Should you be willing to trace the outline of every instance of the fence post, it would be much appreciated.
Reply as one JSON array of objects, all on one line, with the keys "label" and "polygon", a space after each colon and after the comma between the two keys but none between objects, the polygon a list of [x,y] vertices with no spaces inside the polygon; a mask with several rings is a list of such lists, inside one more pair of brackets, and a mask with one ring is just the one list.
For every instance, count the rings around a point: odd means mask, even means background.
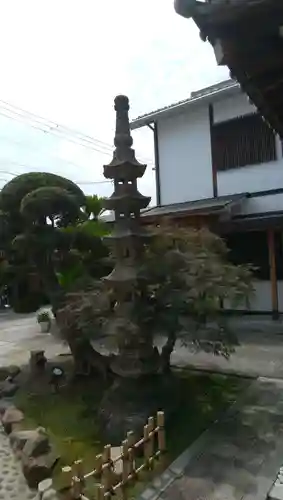
[{"label": "fence post", "polygon": [[59,480],[59,487],[60,493],[63,499],[64,500],[70,500],[73,498],[72,491],[72,484],[73,480],[72,473],[72,469],[70,466],[66,466],[61,469],[62,473]]},{"label": "fence post", "polygon": [[73,479],[73,495],[75,499],[79,499],[83,493],[84,487],[84,476],[82,466],[82,460],[76,460],[73,465],[72,469]]},{"label": "fence post", "polygon": [[148,447],[149,459],[149,466],[152,470],[153,467],[154,453],[155,452],[154,448],[155,444],[155,434],[154,429],[155,431],[155,422],[154,417],[149,417],[148,419],[149,439]]},{"label": "fence post", "polygon": [[165,431],[164,424],[165,426],[164,412],[160,410],[157,414],[157,426],[158,432],[157,430],[158,438],[158,449],[162,458],[166,450]]},{"label": "fence post", "polygon": [[129,448],[128,441],[127,439],[122,442],[122,477],[121,494],[122,500],[127,500],[128,495],[127,494],[127,485],[129,474]]},{"label": "fence post", "polygon": [[104,496],[105,490],[105,489],[103,485],[98,485],[97,492],[97,500],[105,500],[105,494]]},{"label": "fence post", "polygon": [[102,468],[103,460],[102,454],[98,454],[96,457],[95,464],[95,472],[94,477],[101,483],[102,472]]},{"label": "fence post", "polygon": [[144,457],[146,465],[146,468],[149,468],[149,462],[150,464],[149,455],[149,427],[147,423],[144,427],[144,433],[143,437],[144,443]]},{"label": "fence post", "polygon": [[128,467],[128,474],[130,475],[134,475],[135,473],[135,452],[134,454],[135,449],[134,447],[135,443],[135,439],[134,432],[133,431],[129,431],[128,433],[127,431],[128,451],[128,460],[129,458]]},{"label": "fence post", "polygon": [[112,476],[111,449],[111,445],[106,445],[103,452],[102,459],[102,472],[101,483],[105,490],[104,495],[112,491]]}]

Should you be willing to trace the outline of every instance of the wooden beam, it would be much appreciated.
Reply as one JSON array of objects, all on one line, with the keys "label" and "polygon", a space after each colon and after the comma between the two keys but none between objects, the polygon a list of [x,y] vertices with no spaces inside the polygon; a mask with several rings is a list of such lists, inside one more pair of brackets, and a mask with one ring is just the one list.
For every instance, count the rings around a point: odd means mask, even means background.
[{"label": "wooden beam", "polygon": [[158,129],[157,120],[154,124],[154,131],[153,129],[154,137],[154,151],[155,163],[156,183],[156,200],[157,206],[161,206],[161,189],[160,174],[160,170],[159,149],[159,142]]},{"label": "wooden beam", "polygon": [[278,310],[278,293],[277,278],[276,267],[275,244],[275,235],[274,230],[270,229],[267,232],[268,247],[269,255],[270,280],[271,284],[271,288],[272,310],[272,315],[274,320],[278,319],[279,315]]},{"label": "wooden beam", "polygon": [[213,104],[209,104],[209,119],[210,133],[211,151],[211,155],[212,175],[213,195],[214,199],[218,197],[218,188],[217,169],[217,165],[215,164],[213,156],[214,156],[213,151],[213,133],[214,115]]}]

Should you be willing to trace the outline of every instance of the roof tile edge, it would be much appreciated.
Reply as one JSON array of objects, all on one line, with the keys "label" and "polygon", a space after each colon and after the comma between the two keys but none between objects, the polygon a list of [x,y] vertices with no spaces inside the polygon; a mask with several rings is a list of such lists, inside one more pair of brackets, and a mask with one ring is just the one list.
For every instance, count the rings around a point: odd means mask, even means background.
[{"label": "roof tile edge", "polygon": [[156,117],[162,114],[175,110],[192,103],[203,100],[205,98],[217,96],[222,93],[226,92],[232,89],[237,89],[241,90],[240,85],[236,82],[231,79],[230,80],[226,80],[202,89],[192,92],[189,98],[185,99],[153,111],[139,116],[132,120],[130,124],[131,129],[139,128],[149,123],[153,122]]}]

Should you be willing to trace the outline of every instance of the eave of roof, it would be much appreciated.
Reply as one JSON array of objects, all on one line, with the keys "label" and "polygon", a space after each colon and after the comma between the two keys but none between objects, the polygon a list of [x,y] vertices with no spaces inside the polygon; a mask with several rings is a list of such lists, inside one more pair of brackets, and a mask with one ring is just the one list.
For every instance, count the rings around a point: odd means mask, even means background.
[{"label": "eave of roof", "polygon": [[280,3],[278,0],[207,0],[203,1],[195,0],[175,0],[175,11],[181,16],[187,18],[201,18],[205,22],[209,22],[222,21],[231,19],[235,20],[236,17],[240,16],[248,9],[260,8],[269,5],[274,5]]},{"label": "eave of roof", "polygon": [[220,2],[218,1],[216,2],[204,2],[197,5],[195,10],[196,14],[214,22],[218,20],[221,22],[224,22],[230,20],[236,20],[236,18],[239,18],[248,11],[252,12],[259,8],[265,8],[268,6],[277,4],[279,0],[247,0],[243,1],[235,0],[224,0]]},{"label": "eave of roof", "polygon": [[[242,89],[249,97],[260,113],[273,129],[283,139],[283,116],[280,105],[283,87],[282,81],[283,67],[280,57],[281,48],[279,30],[283,23],[283,2],[276,0],[229,0],[225,2],[206,2],[202,3],[196,2],[192,16],[201,31],[202,40],[208,39],[213,46],[216,38],[222,44],[221,50],[225,56],[218,64],[226,64],[240,84]],[[258,49],[255,40],[260,41]],[[277,58],[273,57],[273,53],[278,53]],[[256,66],[254,59],[259,60]],[[249,31],[252,23],[253,30]],[[266,50],[261,50],[264,45]],[[231,39],[228,37],[231,31]]]},{"label": "eave of roof", "polygon": [[[204,90],[215,89],[210,92],[204,93],[201,91],[192,93],[190,98],[162,108],[146,114],[142,115],[131,121],[130,126],[132,130],[140,128],[146,125],[148,125],[161,118],[168,118],[168,117],[185,111],[197,105],[214,102],[223,97],[223,96],[228,97],[240,92],[241,90],[239,84],[232,80],[225,82],[220,82],[219,84]],[[222,86],[227,82],[227,85]]]},{"label": "eave of roof", "polygon": [[224,211],[241,202],[248,197],[248,193],[240,193],[242,194],[227,195],[216,198],[201,199],[199,200],[173,204],[171,205],[157,206],[145,211],[142,216],[146,218],[148,217],[171,216],[201,215],[212,215],[221,211]]}]

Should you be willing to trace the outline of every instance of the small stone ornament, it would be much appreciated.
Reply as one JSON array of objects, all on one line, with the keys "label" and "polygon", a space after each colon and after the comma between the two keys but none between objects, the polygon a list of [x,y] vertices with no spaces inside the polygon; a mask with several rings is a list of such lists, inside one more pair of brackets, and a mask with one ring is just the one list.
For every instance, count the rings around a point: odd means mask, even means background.
[{"label": "small stone ornament", "polygon": [[45,371],[46,364],[47,362],[47,358],[45,357],[44,350],[34,350],[36,351],[31,351],[30,356],[30,365],[31,373],[36,376],[40,375],[41,374]]},{"label": "small stone ornament", "polygon": [[60,367],[57,366],[53,367],[51,375],[50,383],[52,386],[55,393],[58,393],[60,388],[60,384],[65,375],[64,370]]}]

